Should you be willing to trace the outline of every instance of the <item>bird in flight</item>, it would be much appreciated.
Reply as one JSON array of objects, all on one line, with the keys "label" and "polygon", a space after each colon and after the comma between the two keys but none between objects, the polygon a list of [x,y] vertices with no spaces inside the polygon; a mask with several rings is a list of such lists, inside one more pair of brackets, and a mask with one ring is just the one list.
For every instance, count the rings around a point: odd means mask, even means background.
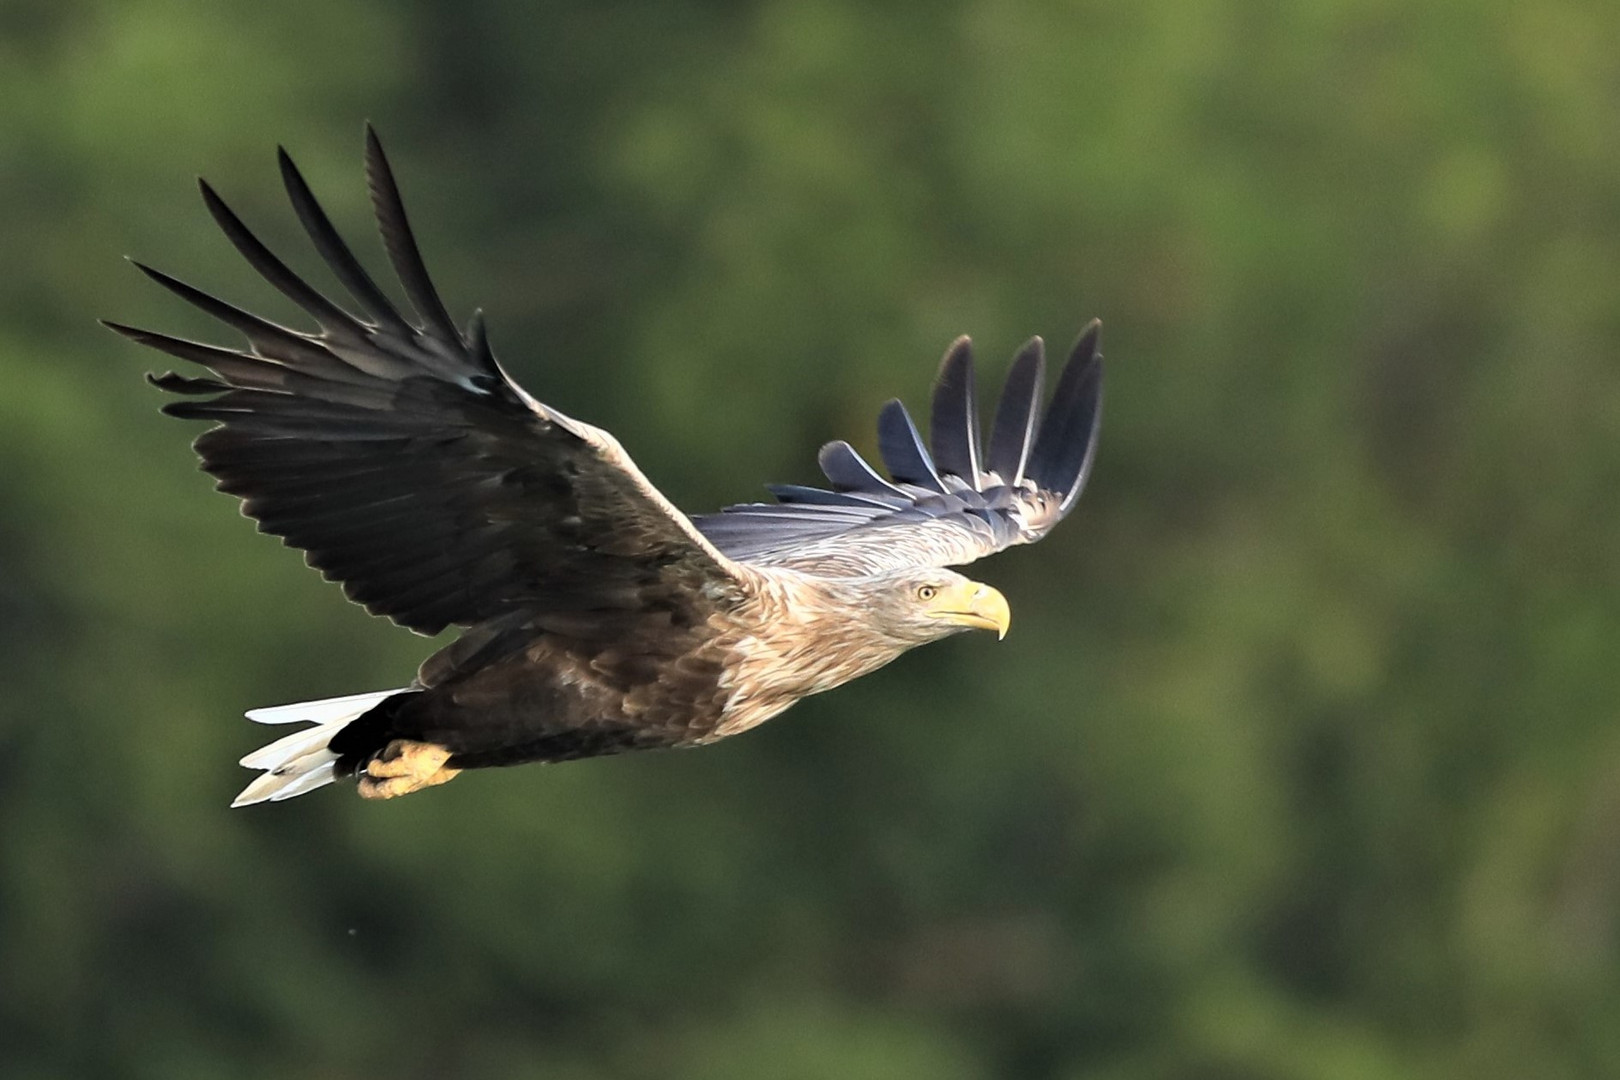
[{"label": "bird in flight", "polygon": [[260,724],[308,724],[241,759],[259,773],[232,805],[283,800],[350,777],[364,798],[390,798],[442,783],[469,769],[706,744],[751,729],[802,699],[874,671],[912,648],[971,628],[1007,633],[1010,609],[1001,592],[947,569],[1046,535],[1073,507],[1089,475],[1097,441],[1102,375],[1096,321],[1079,336],[1043,413],[1044,345],[1034,338],[1013,359],[986,446],[980,439],[970,341],[961,337],[946,351],[934,390],[927,444],[899,400],[879,412],[878,443],[887,479],[842,440],[822,446],[818,460],[830,487],[771,486],[776,502],[740,504],[709,515],[687,516],[655,488],[612,435],[532,398],[493,357],[479,312],[458,329],[429,279],[383,148],[368,125],[364,166],[379,231],[409,308],[394,303],[350,251],[284,149],[278,154],[283,183],[304,232],[354,305],[347,308],[313,287],[270,251],[204,181],[202,199],[227,238],[262,277],[304,311],[319,328],[308,332],[275,324],[138,262],[146,276],[242,335],[246,346],[229,349],[109,322],[115,332],[208,370],[206,376],[148,375],[153,385],[179,396],[163,412],[213,424],[194,443],[203,469],[257,521],[368,611],[426,636],[457,626],[463,633],[424,662],[408,687],[249,711]]}]

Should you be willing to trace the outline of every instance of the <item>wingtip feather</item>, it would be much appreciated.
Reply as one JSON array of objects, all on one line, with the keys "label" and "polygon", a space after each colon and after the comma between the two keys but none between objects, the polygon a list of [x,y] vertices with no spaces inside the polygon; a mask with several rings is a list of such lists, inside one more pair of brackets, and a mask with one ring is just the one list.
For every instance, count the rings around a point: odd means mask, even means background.
[{"label": "wingtip feather", "polygon": [[935,384],[930,416],[930,435],[934,462],[941,471],[958,476],[977,490],[982,458],[971,338],[962,334],[950,344],[942,358]]},{"label": "wingtip feather", "polygon": [[878,423],[879,452],[890,474],[896,481],[934,489],[943,493],[945,487],[910,414],[899,399],[891,399],[880,412]]},{"label": "wingtip feather", "polygon": [[823,445],[818,454],[818,464],[836,491],[858,491],[902,494],[899,490],[882,477],[847,441],[836,440]]},{"label": "wingtip feather", "polygon": [[1039,405],[1045,377],[1044,339],[1036,336],[1027,341],[1016,354],[1003,388],[992,431],[988,468],[998,474],[1004,483],[1015,485],[1023,479],[1027,463],[1036,441],[1040,418]]},{"label": "wingtip feather", "polygon": [[454,347],[461,347],[464,343],[430,277],[409,221],[395,175],[375,129],[368,123],[366,127],[364,165],[375,218],[391,263],[399,280],[422,322],[424,332]]},{"label": "wingtip feather", "polygon": [[1100,340],[1102,325],[1100,318],[1093,318],[1082,330],[1070,352],[1069,359],[1071,363],[1078,359],[1101,359]]},{"label": "wingtip feather", "polygon": [[1094,460],[1100,427],[1103,369],[1100,351],[1100,321],[1094,319],[1085,327],[1072,348],[1048,407],[1029,464],[1030,473],[1042,487],[1060,493],[1060,512],[1065,513],[1074,505],[1086,483]]}]

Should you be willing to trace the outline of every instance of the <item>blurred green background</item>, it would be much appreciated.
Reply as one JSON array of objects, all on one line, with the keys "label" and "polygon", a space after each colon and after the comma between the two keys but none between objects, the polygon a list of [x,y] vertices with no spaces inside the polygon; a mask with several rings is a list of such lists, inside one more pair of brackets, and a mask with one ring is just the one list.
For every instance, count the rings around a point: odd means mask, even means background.
[{"label": "blurred green background", "polygon": [[[1620,1076],[1620,76],[1620,11],[1608,0],[824,3],[250,2],[246,0],[7,0],[0,8],[0,922],[0,1076],[22,1078],[327,1078],[1291,1080]],[[972,333],[987,389],[1030,333],[1062,346],[1095,314],[1112,364],[1101,458],[1081,509],[1052,538],[974,569],[1011,597],[1014,633],[953,639],[713,749],[482,774],[395,804],[365,804],[344,790],[234,813],[238,757],[264,740],[244,708],[399,685],[434,645],[365,616],[214,493],[139,373],[161,363],[93,325],[97,315],[181,333],[221,334],[124,264],[129,253],[275,315],[294,316],[216,234],[191,182],[200,171],[296,266],[315,265],[279,190],[272,150],[286,142],[364,258],[378,266],[358,159],[363,118],[384,133],[431,266],[454,313],[485,308],[498,354],[537,396],[616,432],[664,491],[693,511],[760,496],[763,481],[813,481],[815,447],[837,436],[870,450],[876,408],[893,394],[920,404],[949,339]]]}]

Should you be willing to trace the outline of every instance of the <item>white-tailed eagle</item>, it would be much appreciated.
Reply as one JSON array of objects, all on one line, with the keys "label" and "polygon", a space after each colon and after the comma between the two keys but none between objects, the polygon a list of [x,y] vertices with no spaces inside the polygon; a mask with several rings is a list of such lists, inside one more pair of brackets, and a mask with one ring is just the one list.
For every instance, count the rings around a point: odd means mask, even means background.
[{"label": "white-tailed eagle", "polygon": [[424,635],[463,629],[401,689],[250,711],[258,723],[312,723],[242,759],[261,772],[234,805],[284,799],[353,776],[363,797],[384,799],[443,782],[465,769],[705,744],[753,728],[801,699],[873,671],[914,647],[970,628],[1007,632],[1010,609],[1000,592],[947,569],[1043,536],[1071,510],[1087,480],[1097,441],[1102,375],[1095,321],[1080,335],[1043,413],[1043,343],[1034,338],[1014,358],[986,445],[980,442],[970,344],[964,336],[946,351],[933,395],[928,443],[898,400],[882,408],[877,427],[886,479],[843,441],[824,445],[818,459],[831,487],[773,486],[776,503],[736,505],[707,516],[686,516],[651,484],[610,434],[537,401],[509,378],[491,353],[479,314],[459,330],[430,282],[381,145],[367,128],[365,169],[383,243],[410,307],[396,306],[355,259],[284,150],[279,161],[287,193],[306,234],[354,305],[344,307],[306,282],[256,238],[205,181],[200,186],[209,211],[238,251],[267,281],[307,313],[319,329],[299,331],[270,322],[144,265],[147,276],[241,334],[247,345],[228,349],[108,322],[131,340],[209,369],[207,377],[148,376],[158,388],[183,396],[164,412],[213,424],[194,443],[203,467],[263,530],[306,552],[307,562],[368,610]]}]

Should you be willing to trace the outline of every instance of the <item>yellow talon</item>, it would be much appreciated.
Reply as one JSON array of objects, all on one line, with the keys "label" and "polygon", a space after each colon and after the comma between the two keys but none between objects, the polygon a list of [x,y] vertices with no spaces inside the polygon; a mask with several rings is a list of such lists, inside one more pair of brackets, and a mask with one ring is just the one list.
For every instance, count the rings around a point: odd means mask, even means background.
[{"label": "yellow talon", "polygon": [[445,765],[453,754],[443,745],[405,740],[394,740],[376,757],[369,761],[359,781],[359,794],[366,799],[386,799],[408,794],[421,789],[446,783],[462,771]]}]

